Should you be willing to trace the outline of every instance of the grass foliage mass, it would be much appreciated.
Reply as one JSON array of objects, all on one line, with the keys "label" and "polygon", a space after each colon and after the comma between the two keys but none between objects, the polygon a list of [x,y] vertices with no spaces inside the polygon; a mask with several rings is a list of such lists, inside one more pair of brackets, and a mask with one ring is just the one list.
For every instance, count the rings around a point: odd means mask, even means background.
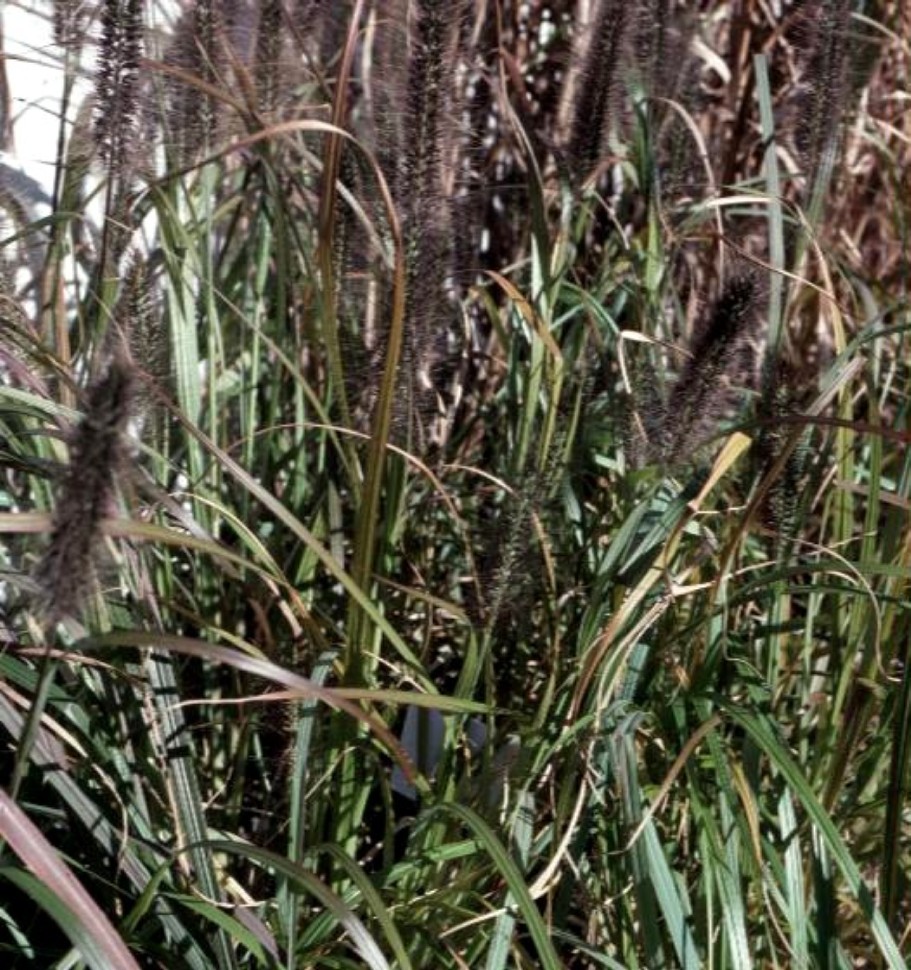
[{"label": "grass foliage mass", "polygon": [[911,207],[911,17],[900,0],[750,0],[716,3],[669,0],[189,0],[166,8],[150,0],[34,3],[53,25],[52,60],[62,94],[53,187],[46,199],[15,161],[14,111],[31,93],[11,89],[0,59],[0,966],[7,968],[527,970],[907,967],[911,954]]}]

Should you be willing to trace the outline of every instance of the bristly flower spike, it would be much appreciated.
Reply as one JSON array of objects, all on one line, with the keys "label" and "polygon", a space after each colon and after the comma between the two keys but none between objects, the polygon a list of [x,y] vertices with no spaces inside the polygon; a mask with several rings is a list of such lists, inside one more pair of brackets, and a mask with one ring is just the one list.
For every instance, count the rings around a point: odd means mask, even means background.
[{"label": "bristly flower spike", "polygon": [[84,415],[76,427],[70,443],[70,460],[61,482],[55,510],[50,544],[38,567],[36,578],[41,589],[43,611],[50,624],[76,613],[91,586],[94,559],[101,536],[101,525],[113,510],[117,482],[127,454],[126,429],[131,415],[135,384],[131,367],[123,360],[115,357],[102,377],[87,389]]},{"label": "bristly flower spike", "polygon": [[759,285],[755,272],[745,271],[736,275],[725,285],[704,333],[696,341],[682,374],[670,393],[666,412],[652,449],[657,459],[673,465],[682,461],[702,444],[721,420],[730,391],[730,380],[739,367],[739,357],[756,319],[756,311],[759,304]]},{"label": "bristly flower spike", "polygon": [[94,135],[101,159],[111,179],[120,179],[129,169],[139,130],[139,109],[140,65],[142,53],[143,18],[144,0],[104,0],[101,12],[101,36],[99,48],[99,65],[96,83],[96,112],[94,126]]},{"label": "bristly flower spike", "polygon": [[576,180],[581,181],[595,169],[601,157],[615,115],[627,52],[633,10],[636,5],[626,0],[602,0],[591,28],[586,46],[580,45],[582,50],[577,85],[578,89],[566,142],[566,155],[568,164]]}]

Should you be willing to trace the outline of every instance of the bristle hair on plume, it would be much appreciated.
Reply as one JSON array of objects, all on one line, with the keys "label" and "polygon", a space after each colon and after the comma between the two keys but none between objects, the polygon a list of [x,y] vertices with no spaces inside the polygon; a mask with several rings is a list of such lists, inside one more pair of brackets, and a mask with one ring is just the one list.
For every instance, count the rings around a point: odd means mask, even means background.
[{"label": "bristle hair on plume", "polygon": [[675,71],[679,71],[680,62],[673,63],[668,60],[669,27],[671,0],[640,0],[635,16],[634,52],[635,66],[643,87],[648,94],[666,96],[675,83]]},{"label": "bristle hair on plume", "polygon": [[660,449],[657,443],[661,441],[667,422],[667,405],[660,382],[656,378],[656,371],[654,363],[649,356],[651,349],[644,344],[632,343],[626,353],[626,363],[629,379],[629,394],[626,401],[626,409],[621,417],[621,430],[626,458],[633,469],[640,469],[651,462]]},{"label": "bristle hair on plume", "polygon": [[50,543],[38,567],[36,576],[41,592],[41,609],[48,621],[52,623],[77,612],[91,586],[94,560],[100,539],[102,522],[112,513],[117,483],[127,454],[126,431],[132,408],[135,384],[132,368],[120,358],[114,358],[103,376],[87,388],[83,416],[75,428],[70,443],[70,459],[61,481],[53,517]]},{"label": "bristle hair on plume", "polygon": [[[771,380],[767,381],[757,410],[760,428],[756,443],[756,470],[763,479],[770,474],[778,463],[786,445],[794,430],[794,426],[783,419],[796,417],[800,412],[795,370],[782,358],[776,367]],[[805,429],[788,455],[775,480],[771,483],[760,513],[766,525],[776,532],[779,544],[785,548],[795,534],[801,498],[800,484],[807,467],[809,454],[809,431]]]},{"label": "bristle hair on plume", "polygon": [[851,13],[851,0],[818,0],[811,4],[807,15],[812,18],[809,24],[810,47],[805,70],[804,94],[799,100],[798,123],[796,129],[796,141],[807,183],[807,193],[812,192],[814,183],[832,164],[838,141],[838,134],[848,90],[848,41],[847,34]]},{"label": "bristle hair on plume", "polygon": [[254,62],[256,86],[258,97],[258,108],[268,113],[275,110],[279,95],[282,43],[284,29],[282,0],[261,0],[259,18],[257,26]]},{"label": "bristle hair on plume", "polygon": [[[165,62],[198,79],[216,85],[226,72],[226,59],[224,47],[225,18],[223,0],[195,0],[181,16],[175,28],[172,41],[164,54]],[[181,80],[167,79],[165,85],[167,110],[161,117],[166,147],[174,153],[176,162],[182,166],[206,151],[217,138],[218,118],[213,98]]]},{"label": "bristle hair on plume", "polygon": [[153,277],[148,262],[137,250],[128,253],[123,263],[121,292],[114,311],[115,327],[109,332],[114,339],[108,349],[112,357],[122,356],[125,352],[131,361],[135,362],[139,384],[134,397],[136,416],[146,416],[157,401],[149,389],[166,387],[169,377],[169,345],[167,331],[161,324],[160,314],[156,312]]},{"label": "bristle hair on plume", "polygon": [[578,182],[584,179],[595,169],[602,155],[611,126],[614,122],[624,73],[635,5],[627,0],[601,0],[589,28],[581,32],[575,47],[577,63],[572,84],[568,86],[567,92],[572,98],[571,117],[565,141],[565,157],[571,173]]},{"label": "bristle hair on plume", "polygon": [[526,475],[523,481],[512,494],[505,497],[504,502],[479,535],[479,586],[476,597],[470,605],[474,620],[479,624],[493,630],[498,624],[520,612],[529,586],[533,579],[531,570],[534,560],[529,554],[534,534],[532,517],[539,494],[536,478]]},{"label": "bristle hair on plume", "polygon": [[650,449],[653,457],[662,462],[672,465],[683,461],[701,446],[722,421],[731,390],[731,380],[739,369],[741,353],[756,324],[760,289],[757,274],[749,269],[736,272],[725,285],[704,331],[694,342],[690,356],[679,379],[671,390],[663,420]]},{"label": "bristle hair on plume", "polygon": [[[412,5],[407,79],[405,83],[404,139],[394,174],[394,195],[401,219],[406,268],[405,333],[400,366],[397,412],[394,416],[394,432],[410,446],[422,450],[426,441],[425,420],[429,412],[436,412],[435,374],[441,333],[445,331],[450,240],[451,205],[444,189],[443,158],[448,136],[448,119],[458,51],[459,21],[465,4],[448,0],[422,0]],[[392,158],[392,153],[380,151],[380,157]]]},{"label": "bristle hair on plume", "polygon": [[86,5],[80,0],[53,0],[53,35],[55,44],[68,49],[80,46],[84,40],[88,10]]},{"label": "bristle hair on plume", "polygon": [[100,157],[111,178],[119,178],[129,172],[140,126],[140,65],[142,53],[144,0],[104,0],[101,10],[101,36],[99,45],[94,134]]}]

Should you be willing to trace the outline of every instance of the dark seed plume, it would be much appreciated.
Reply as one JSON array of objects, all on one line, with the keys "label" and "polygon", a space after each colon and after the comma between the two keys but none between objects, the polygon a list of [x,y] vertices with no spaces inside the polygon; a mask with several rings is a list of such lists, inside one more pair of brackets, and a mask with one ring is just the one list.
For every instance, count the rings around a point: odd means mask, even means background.
[{"label": "dark seed plume", "polygon": [[143,0],[105,0],[101,12],[101,36],[99,50],[99,66],[96,82],[96,112],[94,122],[94,134],[100,157],[112,179],[120,178],[129,170],[138,138],[140,123],[140,64],[142,53],[143,23]]},{"label": "dark seed plume", "polygon": [[759,300],[759,286],[755,273],[743,272],[735,276],[726,284],[705,330],[693,345],[690,357],[679,379],[670,393],[663,422],[652,444],[652,454],[659,460],[672,465],[686,460],[711,434],[723,417],[730,394],[732,380],[739,368],[741,354],[756,320],[756,311]]},{"label": "dark seed plume", "polygon": [[91,586],[95,556],[101,536],[102,523],[112,510],[117,480],[126,456],[125,434],[134,396],[134,379],[130,366],[116,358],[111,363],[105,375],[89,387],[86,393],[84,415],[74,431],[70,445],[70,460],[60,484],[49,547],[39,565],[36,578],[41,589],[43,611],[50,623],[76,613]]},{"label": "dark seed plume", "polygon": [[577,47],[579,62],[572,115],[566,143],[566,159],[574,178],[579,181],[588,176],[599,163],[617,108],[622,87],[634,5],[624,0],[602,0],[589,29],[579,40]]}]

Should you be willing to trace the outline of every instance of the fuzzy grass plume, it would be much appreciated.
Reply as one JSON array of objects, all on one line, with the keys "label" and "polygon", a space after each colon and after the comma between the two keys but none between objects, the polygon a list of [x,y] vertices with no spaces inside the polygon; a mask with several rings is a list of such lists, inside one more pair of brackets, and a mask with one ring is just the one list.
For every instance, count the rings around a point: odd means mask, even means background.
[{"label": "fuzzy grass plume", "polygon": [[[70,166],[49,217],[11,214],[5,242],[16,287],[0,305],[0,493],[0,745],[17,762],[18,804],[100,905],[139,963],[173,970],[257,967],[520,968],[877,965],[906,970],[909,950],[907,783],[911,744],[909,553],[908,405],[911,399],[906,192],[905,46],[882,18],[894,62],[863,93],[838,177],[837,219],[808,222],[822,244],[803,268],[778,244],[803,177],[791,179],[793,84],[812,48],[792,44],[787,28],[818,2],[716,6],[635,0],[617,48],[617,112],[597,119],[593,166],[577,176],[563,160],[570,112],[555,118],[565,76],[581,69],[589,30],[613,0],[464,3],[468,24],[428,0],[294,0],[282,12],[287,52],[300,51],[306,75],[289,104],[282,69],[275,113],[235,110],[269,104],[270,36],[256,52],[259,5],[209,2],[212,36],[192,27],[197,0],[183,0],[184,17],[153,19],[166,60],[181,42],[187,60],[150,74],[163,102],[155,127],[183,130],[171,91],[185,90],[187,108],[219,107],[204,166],[180,164],[168,129],[144,191],[128,195],[139,255],[100,263],[93,218]],[[6,859],[0,948],[9,966],[64,966],[75,958],[52,886]],[[142,481],[128,463],[125,416],[152,384],[155,341],[170,353],[175,388],[157,437],[144,427]],[[718,189],[710,200],[667,194],[677,107],[699,131],[700,178]],[[781,277],[781,354],[798,372],[776,377],[782,398],[756,395],[767,293]],[[417,460],[387,447],[394,418],[408,420],[436,393],[447,428]],[[728,447],[707,476],[704,462],[746,395],[760,411],[750,455]],[[241,146],[231,136],[284,117],[326,119],[328,103],[345,139],[293,124]],[[463,379],[444,386],[436,342],[464,323]],[[645,471],[633,472],[618,418],[635,390]],[[345,379],[383,377],[373,407],[342,408]],[[109,563],[111,519],[136,487],[143,517],[115,523],[128,540]],[[72,420],[70,467],[48,416],[71,413],[74,397],[86,417]],[[393,773],[391,729],[403,737],[422,774]],[[48,501],[48,465],[62,476],[49,534],[35,535]],[[467,189],[479,226],[466,240],[452,201]],[[44,603],[23,603],[31,567],[52,544],[39,572]],[[335,337],[346,333],[382,359],[361,365]],[[776,483],[773,538],[755,512]],[[799,436],[809,444],[806,468],[784,465]],[[44,250],[35,276],[18,256],[33,241]],[[377,167],[398,218],[393,247]],[[666,105],[662,68],[673,71],[675,108]],[[689,50],[698,91],[673,51]],[[79,621],[48,627],[48,617],[79,610]],[[414,424],[393,428],[419,453]],[[61,152],[82,151],[67,124]],[[664,39],[647,35],[669,17]]]},{"label": "fuzzy grass plume", "polygon": [[[223,42],[224,18],[223,5],[215,0],[196,0],[181,17],[173,40],[165,54],[165,62],[210,85],[218,85],[226,70]],[[166,85],[167,114],[162,119],[166,148],[173,153],[177,165],[184,165],[206,151],[216,139],[218,124],[217,106],[211,95],[203,93],[183,81],[169,80]]]},{"label": "fuzzy grass plume", "polygon": [[62,47],[80,46],[84,40],[88,10],[81,0],[53,0],[53,30],[54,42]]},{"label": "fuzzy grass plume", "polygon": [[635,35],[634,42],[635,62],[644,90],[651,94],[666,95],[667,88],[672,88],[675,82],[675,68],[678,72],[681,60],[669,61],[669,53],[678,56],[682,53],[670,46],[671,34],[669,27],[672,5],[670,0],[642,0],[635,15]]},{"label": "fuzzy grass plume", "polygon": [[849,50],[847,33],[851,14],[851,0],[818,0],[807,13],[812,17],[811,44],[806,69],[806,80],[803,95],[799,100],[796,132],[796,142],[806,181],[805,196],[810,203],[819,186],[823,188],[827,185],[837,149],[842,116],[848,93]]},{"label": "fuzzy grass plume", "polygon": [[282,40],[285,27],[281,0],[264,0],[260,5],[260,13],[257,27],[254,71],[258,98],[258,108],[268,115],[274,112],[279,99],[282,81],[281,72],[289,66],[282,63]]},{"label": "fuzzy grass plume", "polygon": [[117,481],[126,457],[125,431],[131,412],[135,386],[132,370],[123,360],[115,358],[104,375],[87,389],[84,413],[73,434],[70,444],[70,459],[61,482],[55,510],[50,544],[39,565],[37,575],[46,616],[52,622],[77,612],[91,586],[95,555],[101,536],[101,525],[113,509]]},{"label": "fuzzy grass plume", "polygon": [[731,381],[740,368],[740,357],[755,322],[759,298],[759,284],[755,274],[745,270],[734,275],[725,286],[703,333],[695,341],[684,369],[669,395],[666,409],[656,430],[651,453],[659,460],[671,465],[682,462],[705,442],[722,419],[732,390]]},{"label": "fuzzy grass plume", "polygon": [[148,262],[137,252],[132,252],[126,260],[121,291],[114,313],[117,329],[110,333],[112,354],[117,355],[118,345],[127,347],[130,360],[136,362],[142,376],[133,399],[135,413],[148,419],[153,413],[157,414],[155,397],[148,387],[162,388],[167,386],[170,378],[169,341],[161,316],[156,310],[152,273]]},{"label": "fuzzy grass plume", "polygon": [[101,12],[101,36],[99,48],[99,65],[96,83],[96,113],[94,123],[94,134],[100,157],[111,179],[121,178],[128,170],[136,144],[139,126],[140,64],[142,53],[143,17],[144,0],[105,0]]},{"label": "fuzzy grass plume", "polygon": [[438,0],[425,0],[415,5],[408,73],[405,85],[404,143],[395,179],[396,202],[401,214],[406,264],[406,332],[400,372],[400,413],[395,415],[400,437],[404,426],[409,446],[424,450],[428,420],[436,408],[435,367],[445,345],[448,295],[446,291],[448,266],[449,234],[452,230],[450,205],[444,191],[442,167],[444,148],[448,141],[448,115],[462,4]]},{"label": "fuzzy grass plume", "polygon": [[589,30],[579,38],[578,71],[575,84],[569,90],[572,95],[571,119],[566,140],[565,152],[568,165],[575,178],[581,181],[595,169],[603,153],[606,141],[615,118],[624,75],[635,5],[624,0],[601,0]]},{"label": "fuzzy grass plume", "polygon": [[[777,463],[793,431],[793,426],[783,419],[793,418],[800,412],[795,371],[784,360],[780,360],[772,378],[765,387],[757,411],[762,425],[756,443],[756,467],[761,477],[768,475]],[[780,546],[784,549],[795,534],[801,500],[801,482],[805,474],[809,456],[809,432],[805,431],[786,459],[780,473],[771,484],[760,513],[765,524],[777,534]]]}]

